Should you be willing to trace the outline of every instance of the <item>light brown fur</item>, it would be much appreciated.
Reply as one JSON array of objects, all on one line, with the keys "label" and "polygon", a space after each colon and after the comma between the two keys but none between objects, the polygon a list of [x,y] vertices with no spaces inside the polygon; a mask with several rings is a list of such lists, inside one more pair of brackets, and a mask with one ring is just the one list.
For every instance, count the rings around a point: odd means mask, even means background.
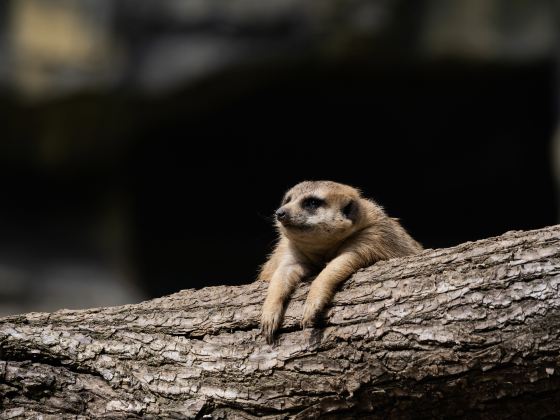
[{"label": "light brown fur", "polygon": [[258,279],[270,282],[262,313],[262,332],[269,344],[281,324],[286,303],[294,289],[303,278],[317,275],[313,281],[305,304],[302,322],[303,327],[309,326],[331,301],[337,287],[353,273],[378,261],[418,253],[423,247],[407,233],[397,220],[387,216],[381,207],[371,200],[362,197],[358,190],[350,186],[329,181],[306,181],[296,185],[286,193],[277,214],[285,213],[276,224],[280,237],[275,249],[261,269]]}]

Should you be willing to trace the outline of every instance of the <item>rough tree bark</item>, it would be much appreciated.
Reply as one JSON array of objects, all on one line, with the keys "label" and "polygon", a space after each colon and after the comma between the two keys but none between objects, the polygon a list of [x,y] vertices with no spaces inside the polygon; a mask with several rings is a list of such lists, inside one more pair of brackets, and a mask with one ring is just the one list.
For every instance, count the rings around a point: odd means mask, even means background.
[{"label": "rough tree bark", "polygon": [[31,417],[40,414],[57,418],[111,417],[246,418],[265,415],[271,418],[358,417],[384,418],[461,417],[554,417],[560,414],[560,225],[529,232],[511,232],[504,235],[447,249],[427,250],[420,255],[382,262],[356,273],[337,295],[323,328],[302,330],[298,327],[307,286],[297,291],[287,311],[282,332],[276,345],[266,345],[258,334],[258,320],[267,284],[255,283],[238,287],[213,287],[200,290],[188,290],[140,304],[89,310],[25,314],[0,320],[0,386],[2,418]]}]

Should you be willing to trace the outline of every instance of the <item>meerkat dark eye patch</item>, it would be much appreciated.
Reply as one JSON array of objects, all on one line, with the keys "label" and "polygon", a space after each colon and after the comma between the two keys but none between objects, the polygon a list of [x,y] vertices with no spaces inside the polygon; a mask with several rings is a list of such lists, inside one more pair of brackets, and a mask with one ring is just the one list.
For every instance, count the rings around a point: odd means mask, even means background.
[{"label": "meerkat dark eye patch", "polygon": [[307,210],[314,210],[322,206],[325,202],[325,201],[317,197],[306,197],[301,203],[302,208],[306,209]]},{"label": "meerkat dark eye patch", "polygon": [[357,208],[356,203],[352,200],[342,208],[342,212],[345,217],[349,219],[354,219]]},{"label": "meerkat dark eye patch", "polygon": [[285,197],[282,203],[282,205],[284,205],[290,202],[291,200],[291,196],[289,195],[286,197]]}]

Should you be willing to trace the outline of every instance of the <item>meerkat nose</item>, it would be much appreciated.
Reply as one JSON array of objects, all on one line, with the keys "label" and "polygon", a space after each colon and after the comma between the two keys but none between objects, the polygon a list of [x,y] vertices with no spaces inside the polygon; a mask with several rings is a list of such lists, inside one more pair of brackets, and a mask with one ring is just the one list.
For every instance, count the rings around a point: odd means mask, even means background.
[{"label": "meerkat nose", "polygon": [[276,211],[275,214],[278,220],[282,220],[286,219],[287,215],[287,211],[281,208]]}]

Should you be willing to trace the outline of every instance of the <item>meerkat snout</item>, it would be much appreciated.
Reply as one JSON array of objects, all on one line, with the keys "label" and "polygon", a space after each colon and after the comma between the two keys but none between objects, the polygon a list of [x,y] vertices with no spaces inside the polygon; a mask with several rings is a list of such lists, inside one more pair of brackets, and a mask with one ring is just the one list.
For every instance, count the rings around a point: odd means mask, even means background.
[{"label": "meerkat snout", "polygon": [[276,210],[275,215],[278,220],[281,221],[286,219],[288,215],[287,211],[283,208],[278,208],[280,209]]}]

